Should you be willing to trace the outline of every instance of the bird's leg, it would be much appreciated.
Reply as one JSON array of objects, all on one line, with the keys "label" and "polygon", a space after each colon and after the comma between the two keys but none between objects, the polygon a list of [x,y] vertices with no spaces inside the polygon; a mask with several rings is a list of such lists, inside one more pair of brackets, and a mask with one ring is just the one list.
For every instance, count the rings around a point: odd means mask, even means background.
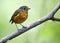
[{"label": "bird's leg", "polygon": [[15,24],[15,25],[17,29],[18,31],[19,29],[16,23]]},{"label": "bird's leg", "polygon": [[26,28],[24,25],[20,24],[23,28]]}]

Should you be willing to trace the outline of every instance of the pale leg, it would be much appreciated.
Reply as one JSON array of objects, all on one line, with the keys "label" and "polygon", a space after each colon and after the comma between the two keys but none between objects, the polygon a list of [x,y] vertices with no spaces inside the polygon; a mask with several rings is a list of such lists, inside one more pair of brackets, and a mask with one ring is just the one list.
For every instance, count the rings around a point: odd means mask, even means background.
[{"label": "pale leg", "polygon": [[26,28],[24,25],[20,24],[23,28]]},{"label": "pale leg", "polygon": [[18,31],[19,29],[16,23],[15,24],[15,25],[17,29]]}]

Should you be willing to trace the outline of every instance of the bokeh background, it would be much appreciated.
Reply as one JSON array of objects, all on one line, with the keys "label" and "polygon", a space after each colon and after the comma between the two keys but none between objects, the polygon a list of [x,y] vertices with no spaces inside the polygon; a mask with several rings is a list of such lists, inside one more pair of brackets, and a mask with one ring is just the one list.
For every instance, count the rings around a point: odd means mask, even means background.
[{"label": "bokeh background", "polygon": [[[45,16],[50,12],[51,12],[54,7],[59,3],[60,3],[60,0],[0,0],[0,38],[1,38],[17,30],[15,24],[13,24],[9,23],[9,21],[11,17],[15,10],[19,8],[21,6],[25,5],[31,8],[29,11],[29,16],[27,20],[23,23],[21,24],[26,25],[27,25],[32,22],[37,20],[42,17]],[[30,30],[15,38],[7,42],[8,43],[60,43],[60,22],[54,21],[49,20],[49,21],[46,22]],[[60,11],[59,9],[55,16],[56,17],[60,17]],[[19,28],[22,28],[20,27],[22,26],[18,25]]]}]

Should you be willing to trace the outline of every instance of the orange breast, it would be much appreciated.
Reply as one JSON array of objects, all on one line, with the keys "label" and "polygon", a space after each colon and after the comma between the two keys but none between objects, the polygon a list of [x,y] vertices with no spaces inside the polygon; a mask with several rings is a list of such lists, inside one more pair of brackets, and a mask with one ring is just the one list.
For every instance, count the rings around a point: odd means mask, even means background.
[{"label": "orange breast", "polygon": [[26,12],[21,12],[16,15],[18,16],[15,16],[13,20],[14,22],[19,24],[20,23],[24,22],[27,18],[28,17],[28,13]]}]

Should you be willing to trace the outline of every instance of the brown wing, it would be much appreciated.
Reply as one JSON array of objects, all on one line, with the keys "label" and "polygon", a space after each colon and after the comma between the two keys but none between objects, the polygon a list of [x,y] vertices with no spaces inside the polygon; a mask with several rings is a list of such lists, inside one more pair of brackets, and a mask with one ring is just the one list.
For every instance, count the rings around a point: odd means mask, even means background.
[{"label": "brown wing", "polygon": [[13,23],[13,18],[21,11],[19,9],[15,11],[11,18],[9,22]]}]

